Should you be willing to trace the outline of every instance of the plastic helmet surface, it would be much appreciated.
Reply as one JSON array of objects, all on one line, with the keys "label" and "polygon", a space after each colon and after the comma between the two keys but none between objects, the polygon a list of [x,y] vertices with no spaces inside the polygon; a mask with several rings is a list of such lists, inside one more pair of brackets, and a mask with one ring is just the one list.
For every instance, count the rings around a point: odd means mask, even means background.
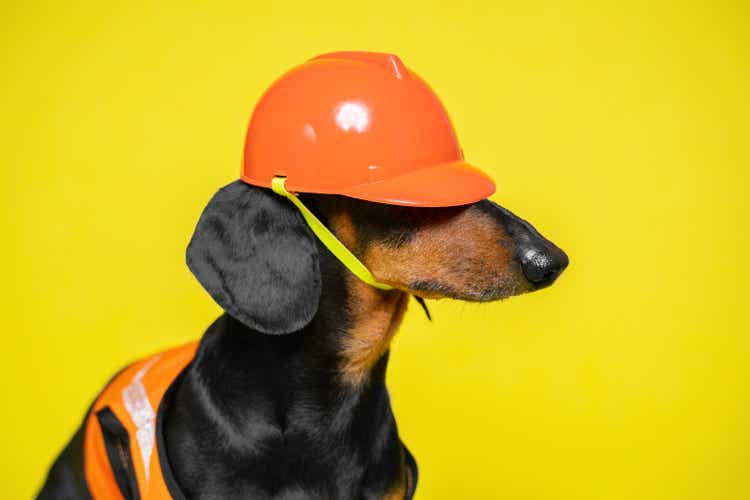
[{"label": "plastic helmet surface", "polygon": [[286,177],[285,187],[292,192],[338,194],[380,203],[417,206],[451,206],[473,203],[494,193],[495,183],[482,171],[466,162],[446,110],[431,88],[395,55],[369,52],[337,52],[318,56],[284,74],[263,94],[254,111],[247,131],[241,179],[250,184],[270,188],[274,177]]}]

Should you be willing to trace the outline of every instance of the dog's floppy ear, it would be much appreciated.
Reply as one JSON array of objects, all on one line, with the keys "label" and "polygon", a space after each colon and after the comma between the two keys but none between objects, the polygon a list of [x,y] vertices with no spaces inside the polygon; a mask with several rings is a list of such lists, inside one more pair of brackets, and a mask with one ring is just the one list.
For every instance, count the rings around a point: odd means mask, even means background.
[{"label": "dog's floppy ear", "polygon": [[263,333],[276,334],[290,333],[301,329],[311,320],[317,311],[321,289],[321,280],[317,248],[315,238],[298,211],[289,201],[267,189],[250,186],[238,180],[219,190],[211,199],[202,214],[187,249],[187,265],[200,283],[218,304],[229,314],[248,326]]}]

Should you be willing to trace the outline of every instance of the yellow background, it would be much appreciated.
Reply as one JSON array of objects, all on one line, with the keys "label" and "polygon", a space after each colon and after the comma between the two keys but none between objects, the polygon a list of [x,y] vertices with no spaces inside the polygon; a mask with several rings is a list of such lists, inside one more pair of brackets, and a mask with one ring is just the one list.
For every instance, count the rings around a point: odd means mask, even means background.
[{"label": "yellow background", "polygon": [[0,440],[1,498],[28,498],[39,486],[51,461],[74,431],[92,398],[115,370],[134,358],[196,338],[220,311],[185,268],[183,252],[202,207],[217,188],[237,178],[245,124],[261,91],[286,69],[319,53],[341,48],[393,51],[432,84],[450,111],[468,159],[493,174],[499,187],[494,199],[530,221],[571,255],[571,267],[552,289],[490,305],[434,302],[432,325],[413,303],[393,349],[389,380],[401,434],[420,463],[419,499],[738,499],[750,497],[748,291],[748,68],[748,7],[740,2],[397,2],[283,3],[270,0],[260,3],[164,2],[5,3],[0,7],[1,199],[3,286]]}]

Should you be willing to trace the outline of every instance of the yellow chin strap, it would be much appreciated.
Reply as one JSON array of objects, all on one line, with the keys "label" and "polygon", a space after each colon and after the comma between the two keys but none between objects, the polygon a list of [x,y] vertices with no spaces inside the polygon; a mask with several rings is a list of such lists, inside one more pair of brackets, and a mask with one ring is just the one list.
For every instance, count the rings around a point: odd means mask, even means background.
[{"label": "yellow chin strap", "polygon": [[286,177],[274,177],[272,181],[272,190],[276,193],[287,198],[298,208],[309,227],[318,238],[331,252],[344,265],[356,276],[362,281],[372,286],[382,290],[392,290],[393,286],[378,282],[364,264],[345,246],[336,237],[299,199],[296,195],[286,190],[285,185]]}]

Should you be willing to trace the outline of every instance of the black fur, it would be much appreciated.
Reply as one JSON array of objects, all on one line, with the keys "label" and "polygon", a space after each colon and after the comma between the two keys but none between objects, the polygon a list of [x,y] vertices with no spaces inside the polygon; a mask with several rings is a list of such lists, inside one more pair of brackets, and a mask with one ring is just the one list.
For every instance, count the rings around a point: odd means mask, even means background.
[{"label": "black fur", "polygon": [[84,463],[84,440],[85,426],[81,425],[70,441],[55,461],[42,488],[38,494],[37,500],[92,500],[85,480]]},{"label": "black fur", "polygon": [[314,236],[295,207],[286,200],[268,190],[235,181],[217,192],[203,211],[187,250],[187,264],[195,276],[215,301],[226,311],[249,327],[264,333],[281,334],[299,330],[309,322],[317,310],[321,287],[317,248]]},{"label": "black fur", "polygon": [[354,388],[341,383],[335,373],[341,337],[349,323],[345,300],[347,293],[340,264],[322,245],[320,264],[324,290],[317,315],[305,328],[295,334],[284,336],[262,335],[228,315],[221,316],[206,332],[194,361],[176,389],[165,420],[164,433],[169,460],[175,477],[188,498],[213,499],[240,498],[267,499],[379,499],[399,480],[405,459],[385,384],[387,354],[377,363],[366,387]]},{"label": "black fur", "polygon": [[[235,181],[218,192],[205,208],[187,251],[188,265],[200,282],[227,312],[206,331],[195,359],[174,390],[163,425],[167,458],[174,476],[187,498],[362,499],[380,498],[400,479],[405,458],[385,387],[386,355],[377,364],[366,387],[356,388],[343,384],[336,375],[342,337],[350,324],[347,308],[349,295],[343,274],[348,272],[312,234],[291,202],[269,191]],[[261,333],[296,333],[284,336],[269,336]]]}]

